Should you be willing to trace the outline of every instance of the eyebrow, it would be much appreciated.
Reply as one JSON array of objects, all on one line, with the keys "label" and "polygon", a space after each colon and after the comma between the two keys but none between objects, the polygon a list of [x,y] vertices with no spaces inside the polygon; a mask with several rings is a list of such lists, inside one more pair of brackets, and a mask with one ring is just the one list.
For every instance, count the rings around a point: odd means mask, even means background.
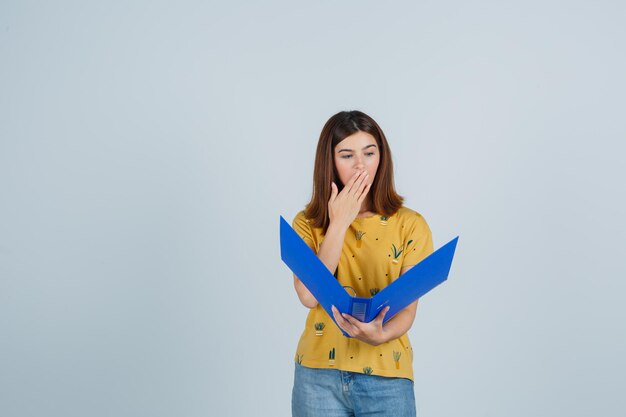
[{"label": "eyebrow", "polygon": [[[353,150],[351,149],[342,149],[338,151],[337,152],[337,153],[346,152],[353,152]],[[371,144],[361,149],[364,150],[365,150],[371,147],[376,147],[376,145],[375,144]]]}]

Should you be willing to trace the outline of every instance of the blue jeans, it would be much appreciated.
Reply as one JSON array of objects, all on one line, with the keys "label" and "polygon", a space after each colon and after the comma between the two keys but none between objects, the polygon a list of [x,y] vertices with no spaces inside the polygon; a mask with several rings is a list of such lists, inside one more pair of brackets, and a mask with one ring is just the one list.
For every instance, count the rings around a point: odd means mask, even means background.
[{"label": "blue jeans", "polygon": [[394,378],[330,369],[320,369],[308,368],[296,363],[292,396],[292,417],[344,417],[351,416],[356,417],[363,416],[416,417],[416,412],[413,381],[405,378]]}]

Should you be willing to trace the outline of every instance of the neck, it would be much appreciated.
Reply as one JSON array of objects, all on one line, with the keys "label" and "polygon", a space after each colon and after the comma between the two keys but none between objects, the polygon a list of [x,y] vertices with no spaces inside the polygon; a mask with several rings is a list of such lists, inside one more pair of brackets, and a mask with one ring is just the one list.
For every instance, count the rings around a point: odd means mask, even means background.
[{"label": "neck", "polygon": [[359,214],[367,213],[367,212],[371,211],[373,205],[370,198],[366,198],[361,204],[359,211]]}]

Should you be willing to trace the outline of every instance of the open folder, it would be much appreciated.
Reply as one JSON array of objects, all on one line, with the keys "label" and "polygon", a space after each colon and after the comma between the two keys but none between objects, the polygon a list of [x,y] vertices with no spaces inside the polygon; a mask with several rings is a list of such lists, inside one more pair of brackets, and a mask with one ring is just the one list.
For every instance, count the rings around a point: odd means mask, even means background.
[{"label": "open folder", "polygon": [[285,263],[307,288],[334,321],[331,306],[333,305],[342,313],[347,313],[363,322],[371,322],[385,306],[389,305],[391,309],[385,314],[384,322],[386,322],[407,306],[447,279],[458,240],[458,236],[424,259],[371,298],[352,297],[339,283],[333,275],[312,250],[300,237],[281,215],[280,220],[280,238],[281,258]]}]

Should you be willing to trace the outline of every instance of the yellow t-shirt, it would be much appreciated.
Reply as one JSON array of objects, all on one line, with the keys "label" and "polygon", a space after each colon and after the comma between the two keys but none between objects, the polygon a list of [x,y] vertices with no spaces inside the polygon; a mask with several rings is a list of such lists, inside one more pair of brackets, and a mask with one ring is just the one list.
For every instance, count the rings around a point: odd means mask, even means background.
[{"label": "yellow t-shirt", "polygon": [[[403,206],[394,214],[388,217],[379,215],[355,219],[347,230],[337,270],[335,275],[341,285],[351,287],[354,291],[348,289],[350,294],[360,297],[371,297],[398,277],[402,267],[415,265],[434,251],[431,232],[424,218],[418,213]],[[345,336],[319,304],[308,313],[305,327],[298,345],[295,360],[303,366],[313,368],[330,368],[389,377],[403,377],[413,380],[413,352],[407,334],[378,346],[373,346],[359,340]],[[322,229],[312,227],[302,211],[296,215],[291,225],[308,246],[317,254],[323,240]]]}]

